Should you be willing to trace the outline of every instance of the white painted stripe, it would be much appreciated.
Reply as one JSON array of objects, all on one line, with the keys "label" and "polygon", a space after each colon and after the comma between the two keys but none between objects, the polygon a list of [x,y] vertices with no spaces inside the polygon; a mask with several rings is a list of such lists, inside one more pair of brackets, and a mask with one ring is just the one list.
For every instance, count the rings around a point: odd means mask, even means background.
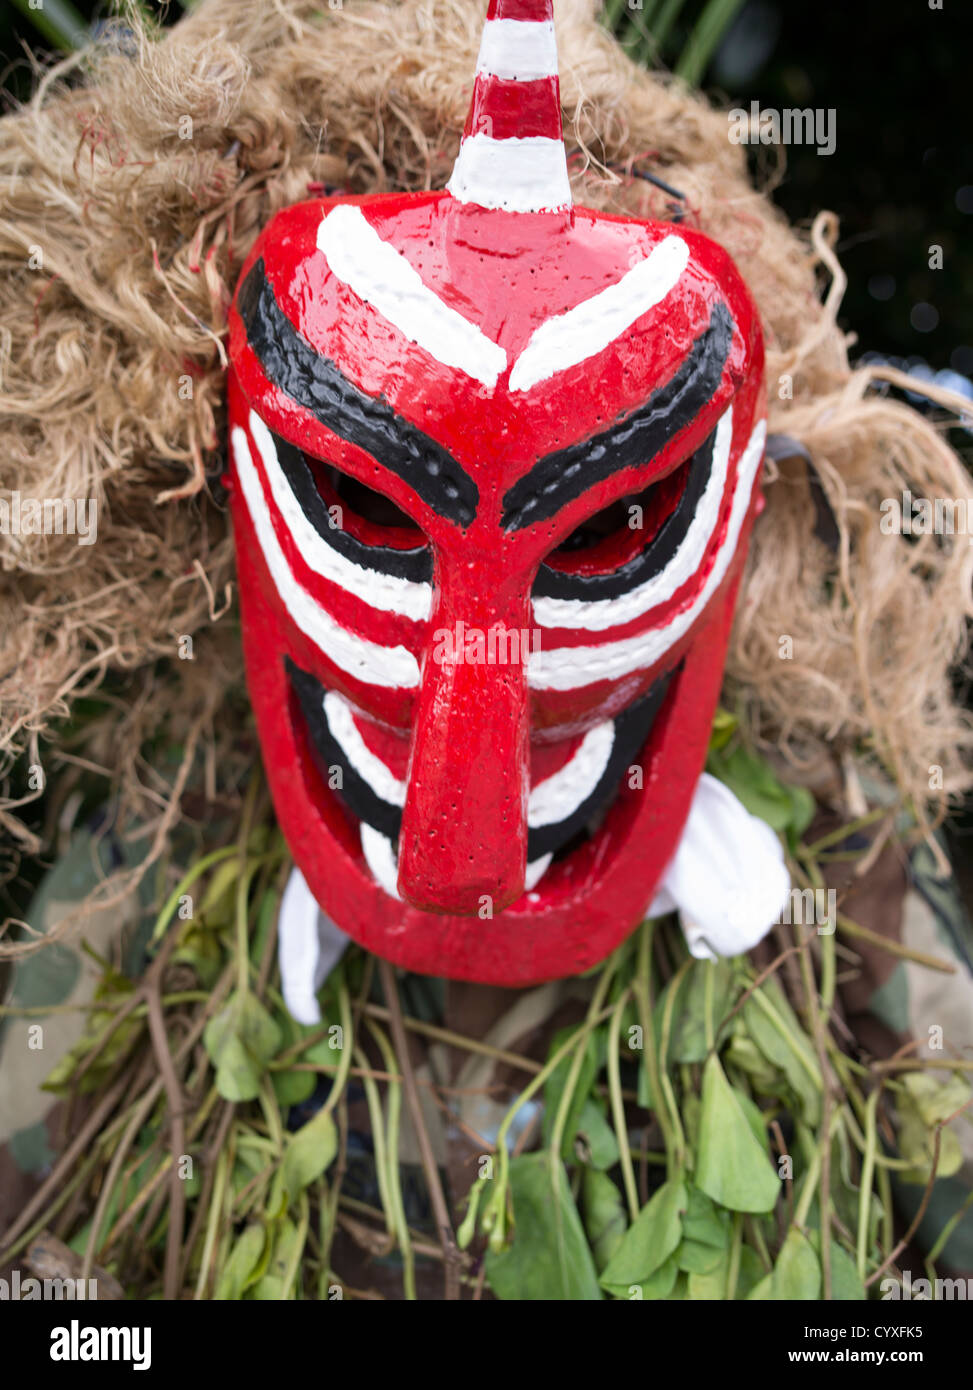
[{"label": "white painted stripe", "polygon": [[394,776],[386,764],[367,747],[355,722],[349,702],[334,690],[324,695],[323,706],[331,733],[352,768],[382,800],[401,808],[405,802],[406,784]]},{"label": "white painted stripe", "polygon": [[553,21],[488,20],[484,27],[476,68],[477,75],[492,76],[504,80],[528,81],[557,76],[558,72],[556,44]]},{"label": "white painted stripe", "polygon": [[398,871],[395,851],[390,839],[370,825],[363,821],[360,825],[361,844],[364,856],[369,869],[379,885],[389,896],[399,899],[397,888]]},{"label": "white painted stripe", "polygon": [[458,201],[513,212],[558,211],[571,206],[571,196],[563,141],[542,136],[499,139],[480,133],[464,138],[447,188]]},{"label": "white painted stripe", "polygon": [[[529,827],[538,828],[567,819],[594,792],[608,765],[614,741],[614,720],[605,720],[589,730],[570,760],[555,773],[534,785],[530,790],[527,817]],[[355,722],[351,704],[334,690],[324,695],[323,704],[330,731],[349,764],[381,800],[401,808],[405,805],[406,783],[395,776],[384,761],[368,748]]]},{"label": "white painted stripe", "polygon": [[432,604],[431,585],[365,568],[333,549],[311,524],[281,468],[272,434],[256,412],[251,411],[249,419],[250,430],[260,455],[274,501],[309,569],[377,609],[394,613],[416,621],[426,621],[430,616]]},{"label": "white painted stripe", "polygon": [[507,364],[506,352],[425,285],[416,270],[396,248],[382,239],[356,206],[338,206],[324,217],[318,229],[317,246],[327,259],[331,272],[387,318],[395,327],[445,365],[456,368],[492,389]]},{"label": "white painted stripe", "polygon": [[[391,897],[400,900],[397,886],[398,870],[395,848],[389,838],[365,822],[360,822],[360,833],[362,849],[368,867],[379,886]],[[547,854],[525,866],[525,891],[532,890],[550,865],[553,855]]]},{"label": "white painted stripe", "polygon": [[609,719],[594,726],[587,732],[571,759],[555,773],[534,785],[529,792],[527,819],[529,828],[535,828],[557,823],[566,819],[594,792],[608,765],[614,741],[614,721]]},{"label": "white painted stripe", "polygon": [[553,853],[549,853],[536,860],[528,863],[525,868],[525,880],[524,891],[528,892],[532,890],[543,876],[553,859]]},{"label": "white painted stripe", "polygon": [[710,475],[682,544],[661,571],[641,585],[614,598],[591,601],[538,596],[533,603],[535,621],[539,627],[602,630],[623,625],[650,612],[654,608],[669,600],[699,569],[714,532],[724,494],[732,436],[732,409],[728,407],[718,423]]},{"label": "white painted stripe", "polygon": [[689,245],[680,237],[670,233],[650,254],[615,283],[562,314],[549,319],[535,330],[526,347],[514,365],[510,379],[510,390],[526,391],[538,383],[600,352],[670,293],[681,277],[689,258]]},{"label": "white painted stripe", "polygon": [[532,689],[573,690],[604,680],[615,679],[652,666],[692,627],[723,580],[735,553],[763,454],[766,435],[766,421],[761,421],[755,428],[739,462],[738,476],[725,538],[707,578],[692,604],[675,616],[670,624],[629,638],[596,646],[551,649],[532,652],[529,657],[528,682]]},{"label": "white painted stripe", "polygon": [[[608,764],[614,741],[614,720],[607,720],[589,730],[571,759],[558,772],[536,784],[531,790],[528,805],[528,826],[535,828],[566,819],[594,792]],[[384,762],[367,747],[355,722],[350,703],[334,690],[324,695],[324,710],[331,733],[351,767],[382,800],[401,808],[405,803],[406,783],[395,776]],[[396,868],[392,843],[372,826],[366,836],[362,825],[363,851],[375,877],[386,890],[396,885]],[[554,857],[548,854],[526,865],[525,889],[534,888]]]},{"label": "white painted stripe", "polygon": [[367,683],[386,688],[416,688],[419,684],[419,668],[414,655],[401,645],[386,647],[375,644],[338,625],[312,598],[294,577],[277,539],[261,485],[251,457],[248,439],[244,430],[238,426],[233,429],[231,439],[238,480],[267,566],[284,607],[300,630],[331,660],[347,673]]}]

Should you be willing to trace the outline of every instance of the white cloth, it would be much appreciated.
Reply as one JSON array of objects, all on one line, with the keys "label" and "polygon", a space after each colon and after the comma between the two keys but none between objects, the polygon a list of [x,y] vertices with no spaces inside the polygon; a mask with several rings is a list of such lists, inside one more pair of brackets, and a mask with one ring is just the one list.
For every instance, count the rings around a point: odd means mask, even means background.
[{"label": "white cloth", "polygon": [[301,1024],[314,1025],[322,1021],[316,993],[341,957],[350,940],[322,911],[313,897],[301,872],[296,867],[292,870],[282,897],[278,921],[278,957],[284,1001],[293,1018]]},{"label": "white cloth", "polygon": [[691,954],[700,960],[737,955],[755,946],[780,917],[790,890],[790,879],[779,838],[764,821],[748,812],[736,796],[720,781],[705,772],[699,781],[680,843],[664,874],[648,912],[649,917],[677,910]]}]

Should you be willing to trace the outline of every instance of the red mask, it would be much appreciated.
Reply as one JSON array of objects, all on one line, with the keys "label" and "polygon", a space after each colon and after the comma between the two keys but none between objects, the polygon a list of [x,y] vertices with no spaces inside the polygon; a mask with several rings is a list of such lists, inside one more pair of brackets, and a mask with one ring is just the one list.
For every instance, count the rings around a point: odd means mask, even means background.
[{"label": "red mask", "polygon": [[234,519],[248,681],[277,815],[311,891],[333,921],[368,949],[416,972],[519,986],[582,971],[604,957],[639,923],[678,841],[704,761],[749,530],[757,507],[764,435],[763,350],[755,306],[723,249],[692,229],[572,209],[561,132],[551,0],[491,0],[463,144],[447,192],[315,199],[276,214],[246,262],[231,313],[229,398]]}]

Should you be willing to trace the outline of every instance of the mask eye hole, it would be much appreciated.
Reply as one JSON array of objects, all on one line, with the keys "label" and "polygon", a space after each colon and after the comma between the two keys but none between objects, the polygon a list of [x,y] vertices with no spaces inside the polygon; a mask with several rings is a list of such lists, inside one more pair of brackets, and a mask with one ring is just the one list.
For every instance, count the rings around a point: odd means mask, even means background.
[{"label": "mask eye hole", "polygon": [[412,518],[387,496],[371,488],[328,463],[305,453],[304,459],[337,527],[347,531],[363,543],[405,549],[412,549],[426,544],[425,534]]},{"label": "mask eye hole", "polygon": [[665,476],[640,491],[616,500],[583,520],[544,561],[550,568],[566,574],[607,572],[623,564],[652,541],[672,514],[685,490],[690,463],[688,459]]}]

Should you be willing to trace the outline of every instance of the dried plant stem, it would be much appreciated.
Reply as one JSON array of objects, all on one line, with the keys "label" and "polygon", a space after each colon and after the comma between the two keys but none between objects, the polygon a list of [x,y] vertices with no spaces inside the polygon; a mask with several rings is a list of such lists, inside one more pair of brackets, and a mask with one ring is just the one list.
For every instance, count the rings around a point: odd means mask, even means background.
[{"label": "dried plant stem", "polygon": [[45,1207],[49,1200],[61,1191],[63,1184],[70,1179],[71,1171],[75,1164],[87,1150],[101,1129],[128,1085],[128,1077],[123,1076],[106,1091],[70,1144],[56,1163],[51,1173],[4,1235],[5,1246],[0,1254],[0,1265],[5,1264],[19,1249],[18,1237],[29,1228],[31,1222]]},{"label": "dried plant stem", "polygon": [[896,957],[908,960],[944,974],[956,974],[956,968],[953,964],[926,953],[913,950],[890,938],[885,937],[853,921],[842,914],[837,913],[837,927],[849,936],[862,939]]},{"label": "dried plant stem", "polygon": [[[462,1050],[489,1057],[526,1072],[535,1074],[541,1070],[541,1064],[534,1060],[506,1050],[497,1048],[478,1039],[469,1038],[448,1029],[430,1024],[424,1021],[404,1016],[403,1025],[407,1030]],[[363,1005],[363,1014],[388,1022],[391,1016],[388,1008],[372,1003]]]},{"label": "dried plant stem", "polygon": [[628,1136],[620,1077],[620,1030],[623,1014],[631,998],[631,990],[626,988],[617,1001],[610,1019],[607,1055],[607,1068],[609,1083],[609,1093],[614,1129],[619,1150],[619,1158],[630,1220],[637,1219],[640,1206]]},{"label": "dried plant stem", "polygon": [[424,1173],[444,1256],[445,1297],[448,1302],[459,1299],[459,1268],[462,1263],[423,1113],[402,1015],[394,969],[387,961],[381,960],[379,966],[383,990],[390,1015],[390,1027],[403,1074],[403,1083],[418,1144]]},{"label": "dried plant stem", "polygon": [[[403,1280],[405,1297],[409,1302],[416,1299],[414,1253],[406,1219],[401,1189],[401,1176],[398,1162],[402,1087],[400,1082],[390,1084],[388,1096],[387,1149],[387,1182],[389,1196],[398,1243],[403,1262]],[[394,1051],[384,1033],[373,1020],[368,1020],[369,1029],[385,1059],[387,1067],[391,1069],[395,1063]]]}]

